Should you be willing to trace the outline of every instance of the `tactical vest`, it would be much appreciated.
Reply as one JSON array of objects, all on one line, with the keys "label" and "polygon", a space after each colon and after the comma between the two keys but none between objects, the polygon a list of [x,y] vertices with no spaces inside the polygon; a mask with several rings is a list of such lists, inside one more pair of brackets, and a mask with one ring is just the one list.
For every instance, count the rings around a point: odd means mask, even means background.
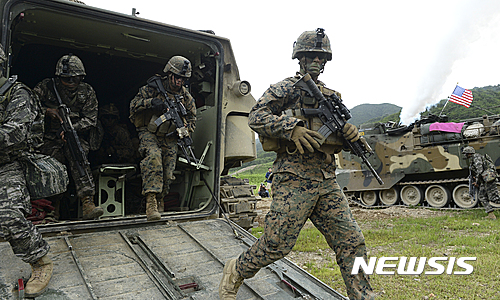
[{"label": "tactical vest", "polygon": [[[21,89],[25,89],[29,93],[30,97],[29,108],[31,113],[35,115],[34,121],[29,126],[27,130],[26,145],[20,149],[15,149],[15,151],[24,150],[32,151],[38,148],[43,144],[44,124],[44,114],[43,116],[40,100],[32,90],[24,84],[16,82],[7,90],[0,97],[0,123],[3,124],[7,115],[6,111],[7,107],[11,100],[12,96],[17,90]],[[8,83],[6,80],[2,85]]]},{"label": "tactical vest", "polygon": [[[158,136],[164,136],[175,131],[177,127],[171,121],[167,121],[158,126],[154,122],[162,115],[160,112],[149,109],[145,109],[135,114],[133,120],[133,124],[138,128],[143,127],[147,127],[148,131],[152,132]],[[180,95],[187,99],[187,93],[186,89],[182,86],[182,91]],[[160,93],[156,96],[163,101],[166,101],[165,97]],[[175,97],[169,92],[167,92],[172,99]],[[187,121],[183,118],[182,118],[185,123]]]},{"label": "tactical vest", "polygon": [[[342,133],[338,131],[336,131],[323,140],[318,142],[321,144],[320,151],[329,154],[334,154],[339,152],[343,149],[344,139]],[[298,109],[288,109],[282,112],[282,115],[302,120],[306,128],[317,132],[323,125],[322,121],[317,117],[306,117],[302,115],[300,108]],[[261,141],[264,151],[274,151],[279,153],[286,151],[286,148],[295,147],[294,143],[288,140],[264,137],[259,134],[259,140]],[[301,108],[318,108],[318,100],[309,95],[304,91],[300,91],[301,95],[300,100]],[[327,98],[335,93],[339,98],[341,94],[320,85],[318,87],[320,90]],[[298,77],[291,77],[290,80],[294,83],[300,78]]]}]

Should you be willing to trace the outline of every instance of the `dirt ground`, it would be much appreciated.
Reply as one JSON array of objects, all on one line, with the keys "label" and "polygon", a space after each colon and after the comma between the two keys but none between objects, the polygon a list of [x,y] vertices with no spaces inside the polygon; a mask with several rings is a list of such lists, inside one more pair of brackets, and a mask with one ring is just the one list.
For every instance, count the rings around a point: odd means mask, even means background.
[{"label": "dirt ground", "polygon": [[[354,217],[362,229],[363,231],[364,224],[372,220],[387,219],[395,219],[404,217],[425,218],[452,214],[455,212],[446,210],[438,211],[421,208],[411,208],[397,206],[381,209],[367,209],[357,206],[354,202],[350,202],[350,207]],[[326,265],[330,262],[327,258],[334,259],[334,252],[330,249],[316,251],[314,252],[303,252],[293,251],[286,257],[290,260],[301,267],[307,270],[306,262],[313,262],[318,267],[322,267]],[[264,221],[265,215],[268,211],[271,203],[271,198],[262,198],[257,204],[258,215],[256,219],[260,227],[264,227]],[[315,226],[308,220],[305,227]]]},{"label": "dirt ground", "polygon": [[[349,204],[354,217],[359,222],[380,219],[391,219],[405,217],[425,218],[430,217],[434,217],[453,213],[452,209],[449,211],[445,210],[439,211],[421,208],[410,208],[397,206],[381,209],[365,209],[358,206],[354,202],[350,202]],[[271,202],[271,198],[262,198],[257,204],[258,215],[256,220],[262,228],[263,227],[265,215],[269,209]]]}]

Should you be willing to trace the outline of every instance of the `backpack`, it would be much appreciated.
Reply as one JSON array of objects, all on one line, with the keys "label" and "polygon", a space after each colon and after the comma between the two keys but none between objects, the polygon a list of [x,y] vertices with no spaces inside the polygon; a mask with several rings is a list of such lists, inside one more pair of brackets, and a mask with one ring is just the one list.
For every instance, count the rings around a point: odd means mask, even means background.
[{"label": "backpack", "polygon": [[484,155],[483,166],[483,173],[481,174],[485,182],[492,182],[496,179],[497,175],[496,169],[491,157],[487,154]]}]

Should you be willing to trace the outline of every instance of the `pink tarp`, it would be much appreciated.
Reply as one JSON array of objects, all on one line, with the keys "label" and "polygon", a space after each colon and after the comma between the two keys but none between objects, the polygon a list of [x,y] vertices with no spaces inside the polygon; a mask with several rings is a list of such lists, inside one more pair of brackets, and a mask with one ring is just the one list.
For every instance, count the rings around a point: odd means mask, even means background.
[{"label": "pink tarp", "polygon": [[455,123],[451,122],[449,123],[434,123],[430,125],[429,130],[432,131],[441,131],[446,132],[461,133],[462,128],[464,124],[464,122],[460,123]]}]

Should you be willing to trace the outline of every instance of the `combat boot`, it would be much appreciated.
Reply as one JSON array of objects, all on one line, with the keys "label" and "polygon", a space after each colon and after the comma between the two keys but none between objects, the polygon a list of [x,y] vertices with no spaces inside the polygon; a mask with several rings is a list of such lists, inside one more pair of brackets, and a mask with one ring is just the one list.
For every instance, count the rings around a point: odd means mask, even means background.
[{"label": "combat boot", "polygon": [[96,207],[93,201],[91,196],[86,196],[81,199],[82,205],[82,216],[84,220],[95,219],[103,215],[104,210],[100,207]]},{"label": "combat boot", "polygon": [[32,298],[36,297],[42,294],[46,289],[48,285],[52,275],[53,269],[53,263],[51,259],[46,255],[35,262],[31,264],[32,270],[31,276],[29,280],[26,284],[25,291],[25,296]]},{"label": "combat boot", "polygon": [[243,282],[244,278],[239,275],[236,270],[236,258],[228,261],[224,267],[223,272],[223,276],[219,288],[219,296],[221,300],[235,300],[239,288]]},{"label": "combat boot", "polygon": [[164,202],[162,197],[162,199],[158,199],[157,197],[157,206],[159,213],[165,212],[164,211]]},{"label": "combat boot", "polygon": [[160,220],[161,216],[159,212],[158,213],[156,195],[155,193],[147,193],[146,196],[146,212],[147,220],[150,221]]},{"label": "combat boot", "polygon": [[486,219],[495,220],[497,219],[494,213],[493,212],[489,212],[488,214],[489,215],[484,218]]}]

